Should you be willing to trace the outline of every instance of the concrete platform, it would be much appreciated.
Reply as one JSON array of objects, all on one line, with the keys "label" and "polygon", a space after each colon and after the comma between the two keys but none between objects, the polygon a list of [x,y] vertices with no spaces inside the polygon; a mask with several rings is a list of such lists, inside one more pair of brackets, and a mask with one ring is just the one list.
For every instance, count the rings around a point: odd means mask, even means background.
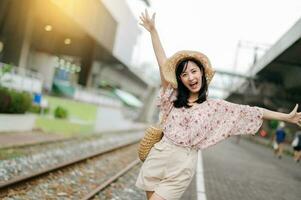
[{"label": "concrete platform", "polygon": [[300,184],[301,186],[301,167],[300,163],[295,163],[292,157],[284,155],[281,160],[274,156],[272,149],[270,149],[262,145],[253,143],[246,140],[242,140],[237,145],[234,139],[230,139],[203,151],[204,171],[206,194],[208,200],[263,200],[299,200],[301,195]]},{"label": "concrete platform", "polygon": [[24,146],[39,143],[41,143],[53,141],[65,139],[66,137],[60,135],[54,134],[48,134],[41,131],[31,131],[29,132],[9,132],[1,133],[0,136],[0,148],[5,148],[19,146]]}]

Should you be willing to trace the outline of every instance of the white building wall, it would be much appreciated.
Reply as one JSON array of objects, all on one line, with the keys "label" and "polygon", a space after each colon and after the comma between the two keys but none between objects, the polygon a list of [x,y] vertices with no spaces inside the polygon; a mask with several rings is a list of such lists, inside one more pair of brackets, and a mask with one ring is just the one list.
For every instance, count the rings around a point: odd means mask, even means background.
[{"label": "white building wall", "polygon": [[125,0],[101,0],[105,6],[118,23],[117,31],[113,51],[113,55],[115,56],[128,66],[130,67],[133,55],[134,47],[136,45],[137,39],[140,33],[140,31],[138,27],[138,23]]},{"label": "white building wall", "polygon": [[52,85],[53,81],[54,74],[55,72],[55,68],[57,64],[57,58],[53,55],[41,52],[31,52],[28,62],[27,68],[36,70],[37,71],[42,75],[43,79],[43,87],[49,90],[51,90]]},{"label": "white building wall", "polygon": [[139,98],[142,98],[145,94],[145,88],[142,87],[136,84],[138,83],[134,81],[128,77],[123,74],[122,71],[121,71],[117,69],[112,66],[108,67],[104,67],[100,75],[100,79],[104,79],[117,85],[121,86],[122,90],[128,91],[129,92],[133,94]]}]

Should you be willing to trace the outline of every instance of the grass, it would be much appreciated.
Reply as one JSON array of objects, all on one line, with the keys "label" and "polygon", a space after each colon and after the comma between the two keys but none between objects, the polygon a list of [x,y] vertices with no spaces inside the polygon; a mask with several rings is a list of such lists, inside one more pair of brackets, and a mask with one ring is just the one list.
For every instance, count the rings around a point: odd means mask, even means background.
[{"label": "grass", "polygon": [[61,106],[68,110],[68,113],[70,117],[75,118],[86,121],[95,121],[96,118],[97,106],[92,104],[75,101],[70,99],[60,98],[56,97],[46,96],[45,98],[47,99],[50,107],[50,112],[53,116],[53,113],[55,109],[57,106]]},{"label": "grass", "polygon": [[[53,133],[58,133],[65,136],[75,136],[92,133],[94,128],[94,124],[96,119],[97,109],[98,106],[92,104],[80,102],[68,99],[56,97],[47,96],[45,97],[48,101],[50,109],[49,114],[44,116],[38,115],[36,122],[36,128],[40,128],[46,132]],[[54,111],[57,106],[60,106],[64,108],[68,111],[68,119],[58,119],[54,118]]]},{"label": "grass", "polygon": [[11,159],[23,156],[25,154],[21,151],[12,149],[0,149],[0,160],[9,159]]},{"label": "grass", "polygon": [[39,116],[36,120],[36,127],[39,128],[43,129],[46,132],[53,133],[57,133],[61,135],[67,136],[77,136],[83,134],[87,134],[92,133],[94,128],[94,124],[86,125],[76,123],[72,123],[69,121],[65,119],[53,119],[41,116]]}]

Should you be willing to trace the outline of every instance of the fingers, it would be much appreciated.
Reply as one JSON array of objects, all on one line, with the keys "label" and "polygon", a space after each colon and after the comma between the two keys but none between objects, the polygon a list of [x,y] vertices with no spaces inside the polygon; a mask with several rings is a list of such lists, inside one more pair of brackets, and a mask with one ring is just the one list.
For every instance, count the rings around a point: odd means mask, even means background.
[{"label": "fingers", "polygon": [[141,20],[145,20],[145,16],[143,12],[141,12],[140,16],[139,16]]},{"label": "fingers", "polygon": [[140,19],[144,24],[145,20],[142,16],[141,17],[140,15]]},{"label": "fingers", "polygon": [[154,20],[155,18],[155,12],[152,16],[152,18],[150,18],[149,14],[146,8],[145,11],[141,13],[140,18],[141,20],[141,17],[145,20],[143,21],[147,21],[151,19]]},{"label": "fingers", "polygon": [[146,10],[146,8],[144,12],[141,12],[140,16],[140,20],[142,18],[145,20],[147,20]]},{"label": "fingers", "polygon": [[142,19],[145,20],[146,20],[146,12],[145,14],[146,10],[146,8],[144,12],[141,12],[140,17],[141,21]]},{"label": "fingers", "polygon": [[145,9],[145,14],[148,20],[149,19],[150,19],[147,9]]},{"label": "fingers", "polygon": [[152,18],[153,23],[155,20],[156,13],[153,13]]},{"label": "fingers", "polygon": [[148,12],[146,8],[145,11],[141,13],[139,17],[141,21],[139,24],[140,25],[147,29],[148,31],[150,27],[154,26],[155,22],[155,19],[156,13],[153,13],[151,19]]},{"label": "fingers", "polygon": [[298,104],[296,104],[293,110],[294,113],[297,113],[298,108]]},{"label": "fingers", "polygon": [[298,104],[296,104],[294,108],[290,113],[291,116],[295,116],[297,114]]}]

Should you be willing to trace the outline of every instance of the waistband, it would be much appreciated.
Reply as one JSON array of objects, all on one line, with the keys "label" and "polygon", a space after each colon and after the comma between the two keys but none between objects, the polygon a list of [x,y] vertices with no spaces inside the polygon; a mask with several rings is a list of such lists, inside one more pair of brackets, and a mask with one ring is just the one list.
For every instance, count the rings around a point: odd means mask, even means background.
[{"label": "waistband", "polygon": [[177,147],[186,149],[194,151],[198,151],[198,148],[193,146],[187,146],[179,144],[176,143],[167,137],[165,136],[163,136],[161,140],[161,142],[164,142]]}]

